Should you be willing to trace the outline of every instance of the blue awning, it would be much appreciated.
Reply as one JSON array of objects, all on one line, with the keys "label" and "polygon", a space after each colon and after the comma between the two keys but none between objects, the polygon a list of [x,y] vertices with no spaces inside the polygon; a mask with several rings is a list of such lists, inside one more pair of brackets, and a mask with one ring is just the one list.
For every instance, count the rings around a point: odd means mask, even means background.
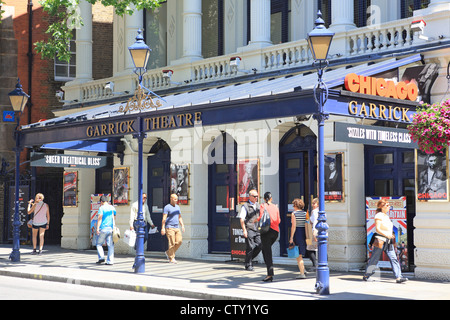
[{"label": "blue awning", "polygon": [[45,144],[41,146],[42,149],[65,150],[72,150],[89,152],[108,152],[115,153],[119,151],[117,148],[119,144],[120,139],[116,138],[109,138],[107,139],[89,140],[75,141],[71,141]]}]

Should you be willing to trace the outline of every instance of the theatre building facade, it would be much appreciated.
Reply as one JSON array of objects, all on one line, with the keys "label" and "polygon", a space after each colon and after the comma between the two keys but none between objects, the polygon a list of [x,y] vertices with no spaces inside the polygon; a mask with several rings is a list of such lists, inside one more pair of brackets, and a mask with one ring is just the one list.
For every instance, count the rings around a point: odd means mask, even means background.
[{"label": "theatre building facade", "polygon": [[[240,234],[230,225],[252,188],[258,190],[261,202],[263,193],[270,190],[281,214],[280,235],[273,248],[275,260],[281,263],[288,262],[286,251],[288,244],[293,198],[302,198],[310,212],[311,200],[318,196],[317,121],[314,116],[318,109],[313,89],[318,80],[305,38],[313,28],[317,10],[321,9],[327,26],[335,32],[324,81],[329,89],[324,111],[329,115],[325,123],[325,206],[328,226],[328,257],[330,270],[360,270],[365,264],[368,253],[367,243],[372,237],[374,204],[381,196],[389,199],[397,240],[397,250],[404,271],[413,272],[416,278],[450,280],[450,250],[449,155],[427,155],[419,150],[406,129],[421,101],[433,103],[448,99],[448,67],[450,60],[450,1],[422,1],[419,7],[411,1],[371,1],[369,7],[365,1],[232,1],[168,1],[154,12],[136,12],[131,16],[114,18],[113,78],[94,80],[89,73],[92,51],[89,24],[77,30],[77,55],[77,77],[63,86],[65,105],[55,113],[55,118],[22,127],[22,146],[40,148],[35,157],[36,165],[64,165],[65,191],[61,247],[75,249],[86,249],[92,247],[91,230],[98,194],[110,194],[117,211],[117,221],[122,233],[129,227],[131,205],[138,199],[138,136],[144,132],[144,190],[148,195],[148,206],[158,231],[149,235],[145,250],[162,253],[167,247],[166,239],[160,233],[162,213],[171,193],[177,193],[186,230],[178,256],[192,258],[230,257]],[[151,92],[141,104],[135,91],[138,86],[127,47],[134,43],[139,29],[143,29],[146,43],[153,51],[143,83]],[[115,252],[134,254],[134,249],[119,240]],[[80,6],[83,18],[90,19],[91,6],[82,0]],[[423,21],[422,28],[416,29],[416,21]]]}]

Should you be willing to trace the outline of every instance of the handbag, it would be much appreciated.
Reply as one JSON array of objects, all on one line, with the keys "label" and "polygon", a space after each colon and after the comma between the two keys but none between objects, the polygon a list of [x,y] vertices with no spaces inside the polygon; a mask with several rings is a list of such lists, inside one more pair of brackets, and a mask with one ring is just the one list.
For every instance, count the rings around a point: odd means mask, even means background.
[{"label": "handbag", "polygon": [[269,231],[271,222],[270,215],[267,209],[266,210],[265,206],[261,217],[257,224],[257,230],[262,234],[263,234]]},{"label": "handbag", "polygon": [[116,226],[114,226],[112,234],[113,234],[113,242],[116,243],[121,237],[120,229]]},{"label": "handbag", "polygon": [[127,229],[124,234],[124,236],[123,241],[131,247],[134,247],[136,239],[136,232],[133,230]]},{"label": "handbag", "polygon": [[288,258],[297,258],[299,255],[299,251],[298,246],[292,245],[292,246],[290,245],[287,250],[288,256]]}]

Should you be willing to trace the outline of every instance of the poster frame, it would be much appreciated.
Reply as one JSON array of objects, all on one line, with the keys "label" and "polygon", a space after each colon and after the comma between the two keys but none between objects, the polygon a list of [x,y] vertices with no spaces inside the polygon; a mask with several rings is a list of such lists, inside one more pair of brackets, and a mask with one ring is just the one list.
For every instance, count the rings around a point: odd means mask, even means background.
[{"label": "poster frame", "polygon": [[[246,203],[249,199],[248,191],[252,189],[256,189],[260,197],[260,160],[257,158],[253,158],[251,159],[244,159],[238,160],[237,167],[237,194],[238,204]],[[241,185],[245,183],[243,183],[243,179],[246,171],[245,167],[251,165],[251,174],[252,176],[251,185],[248,185],[247,189],[245,193],[241,193]],[[256,175],[256,181],[252,178]],[[251,188],[252,184],[254,188]]]},{"label": "poster frame", "polygon": [[[129,200],[130,176],[130,167],[118,167],[113,169],[113,188],[112,199],[113,205],[128,205]],[[118,199],[120,195],[124,195],[122,199]],[[123,177],[119,178],[118,177],[121,172]]]}]

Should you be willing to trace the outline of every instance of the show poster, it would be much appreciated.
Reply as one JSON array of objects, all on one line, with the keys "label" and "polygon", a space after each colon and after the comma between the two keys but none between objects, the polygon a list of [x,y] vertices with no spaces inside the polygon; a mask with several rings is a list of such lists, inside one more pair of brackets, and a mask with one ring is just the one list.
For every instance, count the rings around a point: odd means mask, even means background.
[{"label": "show poster", "polygon": [[[372,252],[369,246],[371,240],[376,231],[374,218],[376,214],[377,202],[382,199],[384,199],[388,201],[390,205],[389,216],[394,226],[395,239],[395,248],[399,262],[403,271],[408,270],[409,266],[407,247],[407,225],[406,196],[401,196],[399,197],[366,197],[366,220],[367,242],[367,248],[368,258],[370,258]],[[377,265],[380,268],[392,270],[391,265],[386,253],[383,253],[382,257]]]},{"label": "show poster", "polygon": [[178,204],[183,205],[187,205],[189,202],[189,164],[180,165],[182,164],[173,164],[173,162],[170,166],[170,177],[171,181],[170,194],[177,194],[178,198]]},{"label": "show poster", "polygon": [[[90,239],[93,246],[95,246],[97,241],[96,240],[97,236],[96,233],[96,229],[98,218],[97,214],[101,205],[100,197],[104,195],[102,194],[91,194],[91,198],[90,219]],[[111,194],[106,194],[107,198],[108,198],[108,202],[111,202]]]},{"label": "show poster", "polygon": [[230,239],[231,259],[245,259],[246,251],[246,246],[245,239],[242,228],[240,222],[240,218],[230,218]]},{"label": "show poster", "polygon": [[259,193],[259,159],[246,159],[244,160],[239,160],[237,165],[238,183],[238,204],[247,202],[249,199],[249,192],[254,189]]}]

